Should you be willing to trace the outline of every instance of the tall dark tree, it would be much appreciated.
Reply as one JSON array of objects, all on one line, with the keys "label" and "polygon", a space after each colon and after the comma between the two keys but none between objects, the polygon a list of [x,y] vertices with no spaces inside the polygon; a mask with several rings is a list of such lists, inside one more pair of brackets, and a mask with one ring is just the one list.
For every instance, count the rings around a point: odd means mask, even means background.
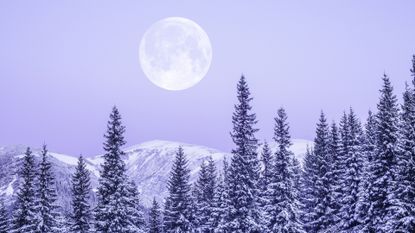
[{"label": "tall dark tree", "polygon": [[394,232],[386,226],[393,211],[391,209],[393,201],[390,198],[392,194],[395,176],[396,175],[394,169],[398,153],[398,146],[399,120],[397,100],[396,96],[393,93],[393,88],[388,77],[387,78],[386,73],[383,77],[383,86],[379,93],[381,93],[380,100],[377,106],[378,110],[376,117],[377,126],[376,129],[376,149],[371,163],[369,179],[372,184],[372,191],[369,197],[369,206],[367,215],[370,217],[367,224],[372,227],[373,227],[375,232]]},{"label": "tall dark tree", "polygon": [[35,231],[36,227],[36,192],[35,188],[36,176],[36,166],[34,156],[28,147],[23,158],[23,163],[22,168],[20,172],[20,179],[19,189],[17,193],[16,208],[13,218],[12,228],[11,232],[16,233],[22,233],[31,232]]},{"label": "tall dark tree", "polygon": [[170,177],[168,181],[168,196],[166,201],[167,205],[165,206],[164,219],[164,231],[167,233],[190,232],[194,231],[193,222],[192,209],[191,202],[191,187],[189,183],[190,173],[188,166],[188,162],[183,151],[182,147],[179,147],[171,170]]},{"label": "tall dark tree", "polygon": [[71,232],[80,233],[86,233],[91,231],[92,223],[92,217],[90,203],[89,205],[90,199],[91,188],[90,177],[90,173],[86,167],[85,159],[80,155],[78,162],[75,173],[72,177],[72,205],[73,211],[71,217],[71,226],[70,228]]},{"label": "tall dark tree", "polygon": [[314,140],[314,158],[316,169],[314,170],[316,173],[316,179],[314,185],[314,193],[315,207],[312,211],[311,218],[312,216],[311,222],[307,223],[307,232],[317,232],[326,229],[330,227],[330,220],[326,213],[330,212],[330,165],[327,163],[330,159],[330,151],[329,128],[326,118],[323,112],[321,112],[320,118],[317,124],[316,132],[316,136]]},{"label": "tall dark tree", "polygon": [[399,147],[400,151],[395,170],[397,174],[394,196],[395,203],[394,212],[392,217],[391,224],[389,227],[395,231],[404,232],[415,232],[415,89],[415,54],[412,63],[413,66],[411,70],[413,78],[413,82],[414,88],[409,88],[407,84],[403,97],[403,102],[401,115],[400,134]]},{"label": "tall dark tree", "polygon": [[114,106],[110,115],[110,119],[107,125],[107,131],[104,136],[106,140],[104,143],[104,147],[105,153],[103,157],[104,161],[101,167],[101,172],[99,180],[99,185],[97,194],[98,202],[95,211],[95,228],[97,232],[103,232],[107,233],[114,232],[120,233],[129,231],[129,221],[127,215],[128,203],[127,196],[125,195],[127,187],[126,180],[127,182],[126,169],[122,157],[124,153],[121,148],[125,143],[124,136],[125,128],[121,122],[121,116],[117,108]]},{"label": "tall dark tree", "polygon": [[8,233],[9,231],[9,218],[8,213],[6,209],[3,197],[0,197],[0,233]]},{"label": "tall dark tree", "polygon": [[148,226],[149,224],[149,233],[162,233],[162,232],[161,211],[158,203],[154,197],[153,199],[152,206],[150,210],[149,217]]},{"label": "tall dark tree", "polygon": [[56,219],[59,216],[58,207],[56,203],[57,198],[54,175],[52,169],[52,165],[48,159],[48,153],[46,145],[43,145],[41,153],[41,161],[39,165],[39,174],[37,182],[37,200],[36,207],[37,211],[36,218],[36,232],[43,233],[58,231]]},{"label": "tall dark tree", "polygon": [[296,194],[294,184],[294,176],[292,164],[293,153],[288,149],[291,145],[291,138],[289,132],[289,126],[287,120],[287,115],[284,109],[280,108],[275,119],[274,138],[278,146],[272,166],[272,176],[267,190],[265,212],[265,221],[269,232],[273,232],[277,233],[282,232],[290,232],[294,233],[299,232],[304,232],[300,223],[298,213],[296,202]]},{"label": "tall dark tree", "polygon": [[255,134],[258,130],[254,127],[257,122],[255,114],[253,113],[251,104],[252,98],[245,78],[242,76],[237,86],[237,94],[238,102],[235,106],[235,110],[232,117],[233,127],[231,135],[236,148],[231,151],[233,155],[229,169],[228,186],[228,209],[225,219],[227,232],[262,232],[263,229],[261,212],[259,209],[259,192],[258,185],[260,169],[257,151],[257,141]]},{"label": "tall dark tree", "polygon": [[347,144],[347,150],[345,154],[343,154],[344,164],[344,170],[341,181],[342,189],[342,195],[340,215],[341,223],[341,229],[346,230],[352,229],[358,225],[357,218],[357,212],[356,214],[358,200],[358,196],[363,164],[363,133],[360,122],[351,108],[347,117],[346,129],[347,127],[347,137],[341,139],[346,141],[342,144]]}]

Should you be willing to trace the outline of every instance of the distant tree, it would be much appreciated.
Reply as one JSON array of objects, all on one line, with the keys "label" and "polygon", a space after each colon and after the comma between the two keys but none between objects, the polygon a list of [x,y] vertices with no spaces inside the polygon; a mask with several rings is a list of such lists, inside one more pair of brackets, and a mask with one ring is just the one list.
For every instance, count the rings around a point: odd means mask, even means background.
[{"label": "distant tree", "polygon": [[269,232],[273,232],[277,233],[282,232],[290,232],[295,233],[300,232],[304,232],[300,223],[296,202],[296,193],[294,185],[294,180],[295,176],[293,170],[292,161],[293,155],[289,148],[291,145],[291,140],[289,132],[289,127],[285,110],[280,108],[275,119],[274,138],[278,146],[272,166],[271,172],[272,174],[271,179],[266,192],[265,219],[266,224]]},{"label": "distant tree", "polygon": [[179,147],[170,173],[170,177],[168,181],[168,196],[166,202],[164,214],[164,231],[167,233],[190,232],[194,230],[192,223],[193,218],[192,213],[191,198],[191,187],[189,183],[190,174],[190,170],[188,168],[188,162],[183,151],[182,147]]},{"label": "distant tree", "polygon": [[267,189],[267,187],[271,180],[273,173],[272,175],[273,156],[272,152],[267,142],[265,141],[262,148],[261,159],[263,169],[262,169],[259,182],[259,188],[261,192],[261,193],[265,193]]},{"label": "distant tree", "polygon": [[9,218],[8,213],[6,209],[3,197],[0,197],[0,233],[8,233],[9,231]]},{"label": "distant tree", "polygon": [[258,131],[255,127],[257,121],[254,113],[251,113],[252,109],[251,104],[252,98],[245,78],[242,76],[237,86],[237,94],[238,102],[235,106],[235,110],[232,117],[233,127],[231,135],[236,148],[231,151],[233,155],[229,169],[228,182],[228,189],[227,212],[225,218],[226,225],[225,232],[263,232],[263,222],[261,210],[259,208],[259,190],[258,186],[260,169],[257,151],[257,140],[254,133]]},{"label": "distant tree", "polygon": [[121,122],[121,116],[117,108],[114,106],[110,115],[110,119],[107,125],[107,131],[105,135],[104,151],[105,151],[103,164],[101,166],[101,171],[97,195],[98,201],[95,211],[95,230],[98,232],[113,233],[122,233],[130,231],[130,222],[127,215],[128,211],[128,197],[125,195],[127,191],[127,180],[125,164],[122,159],[124,153],[121,148],[125,143],[124,136],[125,128]]},{"label": "distant tree", "polygon": [[150,208],[149,219],[148,223],[149,225],[149,233],[162,233],[162,232],[161,211],[158,202],[153,197],[153,201],[151,209]]},{"label": "distant tree", "polygon": [[80,155],[77,165],[76,170],[72,178],[72,207],[73,211],[71,217],[71,232],[80,233],[84,233],[91,232],[92,223],[92,219],[91,208],[89,203],[90,199],[91,188],[90,177],[90,173],[86,167],[85,159]]},{"label": "distant tree", "polygon": [[36,177],[35,160],[32,152],[28,146],[23,159],[23,163],[22,168],[20,172],[20,182],[15,204],[16,208],[13,218],[12,228],[11,232],[15,233],[19,233],[34,232],[36,228],[36,192],[35,187]]},{"label": "distant tree", "polygon": [[37,211],[36,218],[36,232],[42,233],[53,232],[57,231],[57,224],[56,220],[60,213],[58,211],[58,206],[56,203],[57,197],[52,166],[48,159],[48,153],[46,145],[43,145],[41,153],[41,161],[39,165],[39,173],[37,181],[37,196],[36,207]]},{"label": "distant tree", "polygon": [[313,149],[307,146],[307,149],[304,157],[303,166],[303,170],[300,181],[301,186],[300,198],[302,210],[301,208],[301,219],[303,223],[304,230],[307,232],[316,232],[311,230],[315,229],[312,224],[314,220],[314,210],[316,206],[317,202],[317,197],[316,188],[314,184],[317,182],[318,176],[318,169],[315,155]]},{"label": "distant tree", "polygon": [[216,187],[212,203],[212,211],[211,216],[209,220],[209,225],[212,231],[215,232],[225,233],[226,226],[225,217],[228,210],[227,202],[228,198],[227,186],[228,184],[228,163],[225,157],[223,164],[223,173],[219,177],[217,181],[217,187]]}]

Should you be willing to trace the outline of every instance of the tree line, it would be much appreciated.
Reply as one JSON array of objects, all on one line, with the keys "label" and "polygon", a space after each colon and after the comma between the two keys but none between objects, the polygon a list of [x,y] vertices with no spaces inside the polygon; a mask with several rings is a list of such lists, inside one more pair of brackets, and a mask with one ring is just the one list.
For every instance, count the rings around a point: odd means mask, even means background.
[{"label": "tree line", "polygon": [[46,147],[42,149],[41,161],[37,165],[31,150],[27,149],[20,172],[21,181],[15,202],[16,207],[11,216],[0,202],[0,232],[107,232],[122,233],[126,232],[173,233],[187,232],[206,233],[247,233],[360,232],[364,233],[391,232],[415,232],[415,59],[414,55],[411,70],[412,84],[406,86],[403,96],[403,103],[399,104],[388,75],[384,74],[376,112],[369,111],[367,119],[363,124],[351,108],[343,114],[339,122],[329,122],[322,111],[316,125],[314,145],[308,148],[302,165],[290,150],[291,140],[287,113],[284,108],[278,109],[274,122],[274,140],[277,146],[276,152],[272,152],[267,142],[259,150],[259,142],[255,135],[258,130],[256,116],[252,108],[252,98],[246,79],[242,76],[237,85],[237,102],[234,107],[231,136],[235,145],[230,160],[224,160],[223,169],[219,171],[211,157],[202,163],[197,181],[191,185],[187,158],[182,147],[178,147],[167,184],[168,195],[161,204],[154,199],[146,219],[140,203],[137,186],[127,177],[125,165],[122,159],[125,127],[121,124],[121,115],[115,106],[111,112],[104,143],[104,161],[101,166],[96,207],[90,204],[91,184],[85,162],[81,155],[72,178],[72,212],[70,216],[62,216],[56,203],[56,193],[53,174]]}]

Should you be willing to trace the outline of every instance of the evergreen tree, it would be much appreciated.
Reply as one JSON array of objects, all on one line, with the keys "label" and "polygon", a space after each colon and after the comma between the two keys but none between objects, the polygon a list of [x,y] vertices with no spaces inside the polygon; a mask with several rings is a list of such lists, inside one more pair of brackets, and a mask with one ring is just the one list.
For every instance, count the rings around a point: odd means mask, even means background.
[{"label": "evergreen tree", "polygon": [[272,176],[266,192],[267,193],[266,197],[267,203],[264,208],[266,213],[266,222],[269,232],[273,232],[277,233],[284,232],[290,232],[294,233],[299,232],[304,232],[299,222],[298,213],[296,202],[296,195],[294,185],[294,176],[292,164],[292,159],[293,155],[289,148],[291,144],[291,139],[289,133],[289,127],[285,110],[282,108],[278,110],[278,114],[275,119],[274,138],[278,146],[271,172],[272,172]]},{"label": "evergreen tree", "polygon": [[373,163],[373,157],[375,152],[376,146],[376,120],[374,115],[369,111],[367,120],[365,125],[365,129],[363,149],[363,155],[364,162],[363,166],[362,179],[360,183],[358,204],[357,205],[357,221],[360,225],[359,227],[361,232],[374,232],[373,226],[369,225],[370,221],[374,216],[370,216],[370,210],[369,212],[370,202],[370,193],[372,193],[372,183],[373,179],[371,171],[371,167]]},{"label": "evergreen tree", "polygon": [[39,165],[39,175],[37,181],[37,200],[36,207],[37,211],[36,218],[36,232],[42,233],[53,232],[58,231],[57,226],[56,219],[59,214],[58,210],[57,212],[58,207],[56,203],[57,197],[55,186],[54,177],[52,169],[52,165],[48,159],[48,152],[46,146],[47,145],[43,145],[41,153],[41,161]]},{"label": "evergreen tree", "polygon": [[273,158],[271,150],[267,142],[265,140],[262,150],[261,156],[261,160],[263,168],[261,172],[260,180],[259,184],[259,188],[262,194],[267,190],[268,183],[269,184],[272,177],[272,170]]},{"label": "evergreen tree", "polygon": [[155,199],[154,197],[153,200],[152,206],[150,210],[149,217],[149,222],[148,220],[149,226],[149,233],[162,233],[162,232],[161,213],[159,204],[158,203]]},{"label": "evergreen tree", "polygon": [[91,187],[90,180],[90,172],[87,170],[86,165],[84,158],[80,155],[78,162],[75,173],[72,177],[72,204],[73,212],[71,218],[71,232],[78,233],[86,233],[91,231],[92,223],[92,218],[90,206],[89,202],[90,198]]},{"label": "evergreen tree", "polygon": [[312,223],[314,220],[314,211],[317,203],[315,183],[317,182],[317,173],[318,169],[315,156],[313,151],[308,145],[304,158],[302,175],[300,180],[301,188],[300,196],[301,206],[302,207],[301,212],[301,220],[303,223],[304,230],[307,232],[313,232],[314,228]]},{"label": "evergreen tree", "polygon": [[[397,174],[393,196],[394,203],[392,221],[391,219],[389,228],[394,231],[405,232],[415,232],[415,93],[414,89],[410,88],[406,84],[406,89],[403,95],[403,101],[401,117],[400,134],[399,146],[400,152],[397,158],[397,162],[395,170]],[[413,67],[411,70],[413,78],[414,76],[413,83],[415,87],[415,55],[413,61]]]},{"label": "evergreen tree", "polygon": [[329,183],[330,189],[329,208],[326,214],[330,227],[332,231],[336,231],[337,225],[340,220],[339,214],[341,206],[342,191],[340,183],[342,174],[344,173],[344,163],[343,158],[340,151],[340,139],[339,130],[336,123],[334,121],[330,128],[329,146],[330,160],[328,161],[329,167]]},{"label": "evergreen tree", "polygon": [[139,193],[136,184],[131,181],[126,184],[128,185],[127,186],[125,195],[127,198],[127,217],[129,221],[128,228],[127,232],[132,233],[136,233],[145,232],[146,224],[144,218],[144,214],[141,205],[140,206]]},{"label": "evergreen tree", "polygon": [[21,181],[19,185],[19,189],[17,193],[16,202],[16,209],[14,213],[13,219],[12,230],[13,233],[21,233],[34,232],[36,228],[35,220],[36,214],[36,194],[35,185],[36,179],[35,160],[31,150],[28,147],[23,158],[23,166],[20,172],[20,177]]},{"label": "evergreen tree", "polygon": [[330,227],[330,217],[326,214],[331,212],[330,207],[330,167],[328,163],[330,160],[330,150],[329,129],[326,118],[322,111],[319,121],[317,125],[314,149],[314,156],[315,166],[316,178],[314,185],[314,193],[315,207],[312,211],[311,218],[312,216],[311,222],[307,223],[308,232],[316,232],[324,230]]},{"label": "evergreen tree", "polygon": [[257,130],[255,127],[256,121],[255,113],[251,113],[252,108],[250,104],[251,100],[249,88],[243,75],[237,86],[237,90],[238,104],[236,104],[232,119],[233,125],[233,130],[231,135],[236,148],[231,151],[233,155],[229,169],[228,185],[227,186],[228,190],[227,211],[225,219],[226,224],[225,229],[226,232],[262,232],[263,229],[261,212],[259,208],[259,192],[258,185],[260,169],[259,164],[259,160],[257,154],[257,140],[254,135]]},{"label": "evergreen tree", "polygon": [[225,219],[228,208],[227,204],[228,196],[227,188],[228,180],[228,163],[225,157],[224,159],[223,164],[223,174],[220,175],[217,182],[217,186],[215,192],[212,203],[212,211],[211,216],[209,220],[209,225],[212,231],[215,232],[225,233],[226,225]]},{"label": "evergreen tree", "polygon": [[390,207],[391,207],[393,202],[390,198],[392,194],[395,176],[395,172],[393,169],[396,163],[396,157],[398,153],[398,136],[399,126],[398,128],[399,119],[397,101],[396,97],[393,93],[393,88],[388,77],[385,74],[383,78],[383,86],[381,90],[381,95],[380,100],[377,106],[378,110],[376,117],[377,126],[376,129],[376,148],[370,168],[370,173],[369,178],[371,178],[372,188],[369,198],[368,216],[372,217],[368,221],[368,225],[374,228],[374,232],[393,232],[386,225],[390,219],[390,215],[392,215]]},{"label": "evergreen tree", "polygon": [[107,131],[105,135],[105,139],[104,148],[105,152],[104,156],[104,162],[101,166],[101,172],[99,180],[99,185],[97,194],[98,202],[95,211],[95,228],[97,232],[101,232],[110,233],[110,232],[119,233],[128,232],[130,228],[129,218],[127,217],[128,209],[128,198],[125,194],[127,193],[127,180],[125,164],[122,159],[124,152],[120,149],[125,143],[124,136],[125,128],[121,122],[121,116],[117,108],[114,106],[110,115],[110,119],[107,125]]},{"label": "evergreen tree", "polygon": [[360,122],[351,108],[347,117],[346,132],[347,137],[341,139],[346,141],[342,144],[347,144],[347,149],[346,154],[343,154],[344,164],[345,168],[341,178],[342,192],[342,196],[340,213],[341,221],[341,226],[343,230],[349,230],[358,225],[357,219],[356,206],[358,202],[359,185],[362,172],[363,162],[363,151],[362,147],[363,143],[363,133]]},{"label": "evergreen tree", "polygon": [[3,197],[0,197],[0,233],[8,233],[9,231],[9,220],[8,213],[6,209]]},{"label": "evergreen tree", "polygon": [[168,182],[168,192],[167,203],[165,207],[164,220],[164,229],[166,233],[192,232],[194,229],[192,224],[193,222],[193,217],[191,214],[191,187],[189,183],[190,174],[190,170],[188,168],[188,162],[183,151],[182,147],[179,147],[172,168]]},{"label": "evergreen tree", "polygon": [[209,220],[211,216],[213,205],[212,207],[216,186],[216,167],[212,158],[210,158],[208,162],[203,162],[200,170],[198,179],[195,185],[196,191],[196,197],[195,195],[196,203],[196,211],[195,217],[197,224],[199,232],[211,232],[209,224]]}]

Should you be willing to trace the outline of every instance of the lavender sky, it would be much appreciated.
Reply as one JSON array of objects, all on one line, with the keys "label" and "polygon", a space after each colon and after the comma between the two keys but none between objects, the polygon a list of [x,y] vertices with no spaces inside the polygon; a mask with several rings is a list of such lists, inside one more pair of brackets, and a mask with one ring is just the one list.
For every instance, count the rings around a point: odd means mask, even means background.
[{"label": "lavender sky", "polygon": [[[361,118],[365,120],[368,108],[375,109],[383,72],[389,74],[400,98],[405,82],[410,80],[409,70],[412,56],[415,52],[415,1],[202,1],[95,1],[0,1],[0,145],[22,144],[38,147],[45,141],[51,150],[64,153],[92,155],[102,153],[102,143],[109,112],[114,104],[118,106],[127,129],[126,136],[128,146],[156,138],[204,145],[228,151],[233,147],[229,134],[237,81],[242,73],[246,76],[254,97],[253,105],[259,121],[258,139],[272,140],[273,117],[278,107],[284,106],[288,112],[292,135],[296,138],[313,139],[315,124],[322,109],[326,112],[329,120],[337,120],[344,110],[352,106]],[[198,23],[209,35],[213,49],[212,65],[207,75],[198,85],[184,91],[166,91],[152,84],[144,75],[139,65],[138,48],[140,40],[146,29],[157,20],[173,16],[186,17]]]}]

